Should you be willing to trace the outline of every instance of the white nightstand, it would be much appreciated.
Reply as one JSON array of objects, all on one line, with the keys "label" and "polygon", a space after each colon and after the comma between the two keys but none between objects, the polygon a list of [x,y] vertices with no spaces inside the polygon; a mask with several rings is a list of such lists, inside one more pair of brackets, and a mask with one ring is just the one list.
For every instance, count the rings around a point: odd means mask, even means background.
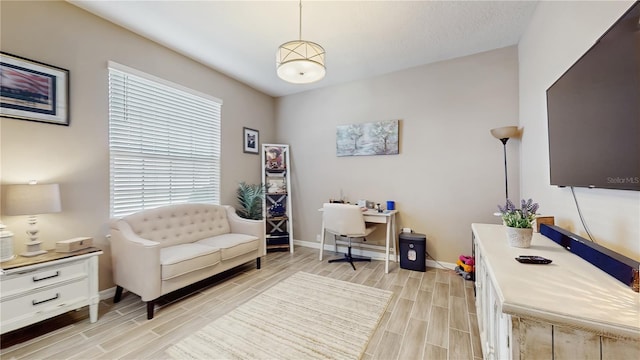
[{"label": "white nightstand", "polygon": [[90,309],[90,319],[92,323],[97,321],[99,297],[98,290],[98,256],[104,253],[98,248],[88,248],[71,253],[57,253],[52,250],[40,256],[28,258],[20,257],[0,263],[2,270],[0,277],[0,333],[4,333],[89,305]]}]

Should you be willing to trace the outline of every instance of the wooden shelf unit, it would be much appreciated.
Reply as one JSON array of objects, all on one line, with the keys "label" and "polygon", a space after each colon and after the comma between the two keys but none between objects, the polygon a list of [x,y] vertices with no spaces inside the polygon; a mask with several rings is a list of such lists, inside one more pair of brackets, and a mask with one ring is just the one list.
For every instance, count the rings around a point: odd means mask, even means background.
[{"label": "wooden shelf unit", "polygon": [[262,144],[262,180],[265,185],[265,190],[263,212],[266,230],[266,247],[267,251],[276,251],[289,250],[292,254],[294,250],[293,241],[291,191],[289,149],[289,145],[283,144]]}]

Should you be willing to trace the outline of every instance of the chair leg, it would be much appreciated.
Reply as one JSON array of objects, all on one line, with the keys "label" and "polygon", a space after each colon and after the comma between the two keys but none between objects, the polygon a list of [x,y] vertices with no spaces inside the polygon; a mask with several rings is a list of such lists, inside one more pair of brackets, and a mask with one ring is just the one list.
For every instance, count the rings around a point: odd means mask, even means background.
[{"label": "chair leg", "polygon": [[370,258],[358,257],[353,257],[352,254],[351,238],[349,238],[349,242],[347,250],[347,253],[344,254],[344,257],[336,259],[332,259],[328,261],[329,263],[338,262],[349,262],[354,270],[356,270],[355,266],[353,262],[361,261],[365,261],[370,262],[371,260]]},{"label": "chair leg", "polygon": [[154,314],[154,310],[155,300],[152,300],[147,302],[147,319],[149,320],[153,319]]},{"label": "chair leg", "polygon": [[121,299],[122,294],[123,290],[124,289],[120,286],[117,286],[116,289],[115,294],[113,299],[113,303],[118,303]]},{"label": "chair leg", "polygon": [[350,243],[348,247],[348,255],[346,255],[348,261],[351,265],[354,271],[356,270],[356,268],[353,262],[352,252],[351,243]]},{"label": "chair leg", "polygon": [[259,257],[255,259],[257,260],[256,261],[257,269],[260,269],[261,267],[261,258]]}]

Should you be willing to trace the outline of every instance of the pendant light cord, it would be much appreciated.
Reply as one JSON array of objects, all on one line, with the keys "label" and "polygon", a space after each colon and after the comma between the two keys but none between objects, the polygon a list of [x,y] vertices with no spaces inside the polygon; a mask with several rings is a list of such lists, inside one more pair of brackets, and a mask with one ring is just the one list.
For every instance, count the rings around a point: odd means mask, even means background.
[{"label": "pendant light cord", "polygon": [[302,40],[301,32],[302,26],[302,7],[301,0],[299,2],[299,40]]}]

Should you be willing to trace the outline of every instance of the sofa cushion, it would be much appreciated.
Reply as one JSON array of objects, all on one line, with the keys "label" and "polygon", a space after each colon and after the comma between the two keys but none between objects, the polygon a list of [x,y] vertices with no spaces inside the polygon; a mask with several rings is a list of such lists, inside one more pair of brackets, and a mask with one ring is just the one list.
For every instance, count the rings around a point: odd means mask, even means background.
[{"label": "sofa cushion", "polygon": [[166,280],[197,270],[216,265],[221,262],[220,249],[212,246],[208,246],[200,244],[193,243],[191,244],[184,244],[171,246],[160,249],[160,262],[162,270],[161,273],[162,280]]},{"label": "sofa cushion", "polygon": [[243,234],[229,233],[197,241],[195,244],[205,245],[220,249],[221,257],[223,261],[243,255],[253,251],[257,251],[259,245],[257,237],[250,235]]}]

